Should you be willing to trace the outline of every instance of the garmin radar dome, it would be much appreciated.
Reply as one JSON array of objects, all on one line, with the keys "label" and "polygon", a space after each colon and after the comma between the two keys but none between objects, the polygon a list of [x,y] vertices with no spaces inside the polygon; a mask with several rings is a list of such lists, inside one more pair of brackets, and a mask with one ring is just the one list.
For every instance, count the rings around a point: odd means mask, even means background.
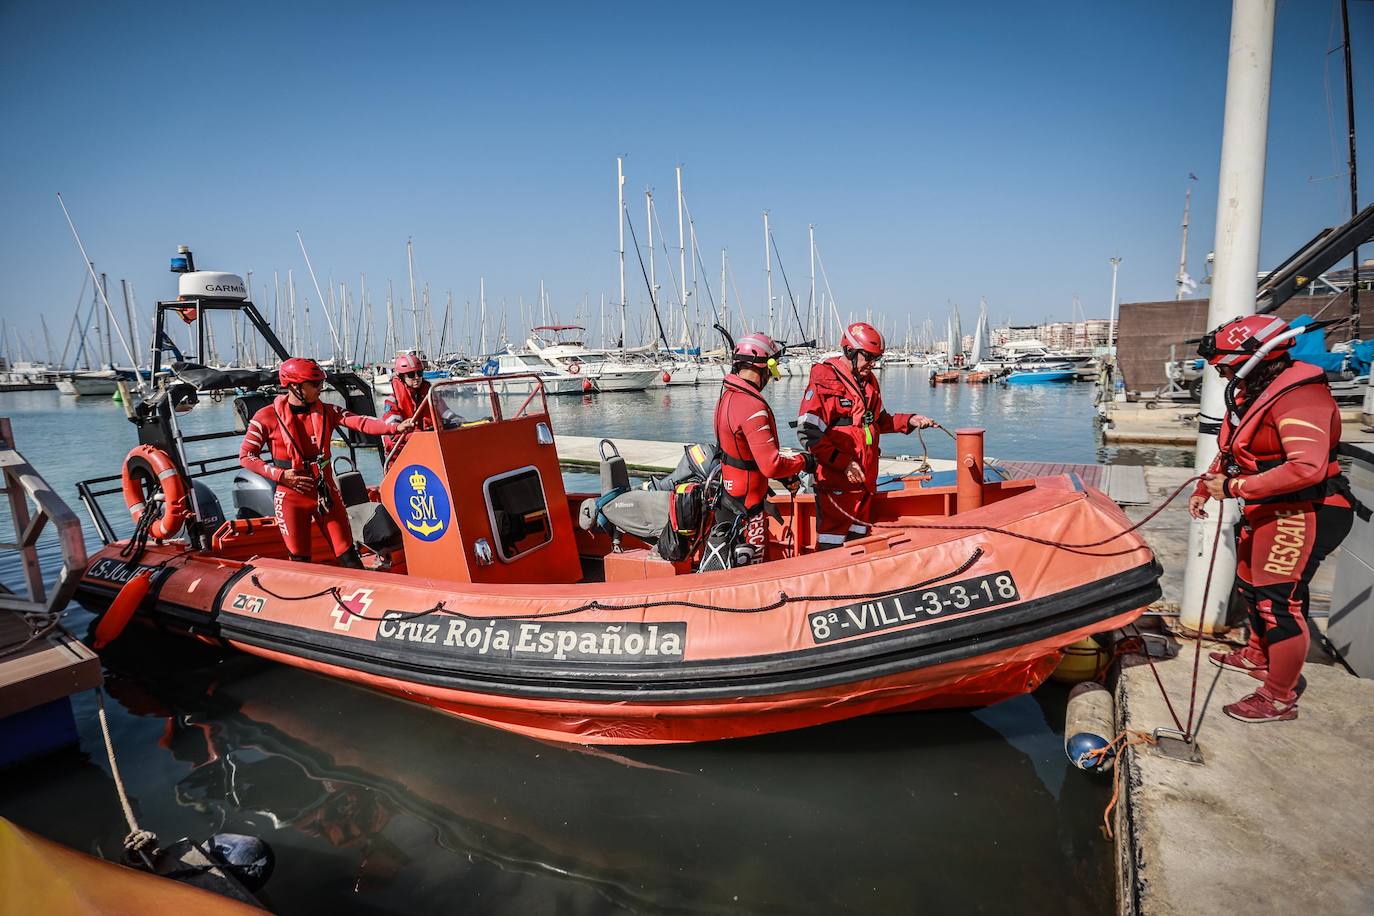
[{"label": "garmin radar dome", "polygon": [[178,274],[178,299],[220,299],[247,300],[247,292],[243,279],[236,274],[212,271],[193,271]]}]

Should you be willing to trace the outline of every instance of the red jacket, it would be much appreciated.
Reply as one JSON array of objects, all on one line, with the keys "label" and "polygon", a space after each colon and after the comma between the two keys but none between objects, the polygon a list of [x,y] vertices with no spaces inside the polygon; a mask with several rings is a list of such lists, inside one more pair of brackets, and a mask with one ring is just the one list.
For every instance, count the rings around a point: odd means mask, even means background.
[{"label": "red jacket", "polygon": [[[432,403],[430,408],[426,409],[423,416],[416,416],[417,405],[423,403],[430,390],[430,383],[424,380],[414,393],[398,376],[392,376],[392,393],[385,399],[382,419],[387,426],[395,425],[415,416],[417,430],[434,430]],[[397,443],[404,440],[409,434],[397,435],[383,435],[384,453],[391,454]]]},{"label": "red jacket", "polygon": [[799,474],[807,465],[803,455],[783,456],[779,450],[776,422],[770,406],[753,384],[732,373],[725,377],[715,416],[715,428],[723,465],[722,474],[725,491],[743,503],[748,512],[766,503],[769,479],[780,479]]},{"label": "red jacket", "polygon": [[[1276,377],[1249,405],[1241,403],[1242,415],[1225,417],[1218,439],[1219,453],[1209,470],[1215,474],[1227,473],[1229,468],[1237,471],[1227,479],[1226,494],[1250,501],[1274,501],[1317,486],[1341,474],[1335,455],[1341,432],[1340,413],[1320,368],[1299,361]],[[1338,492],[1301,496],[1324,504],[1348,506],[1350,502]],[[1207,493],[1201,481],[1195,492],[1200,495]]]},{"label": "red jacket", "polygon": [[382,420],[353,413],[331,404],[317,402],[305,413],[298,415],[290,411],[287,395],[278,395],[271,404],[260,409],[249,422],[239,453],[240,465],[279,484],[287,468],[268,464],[259,456],[265,444],[269,446],[273,461],[289,465],[292,470],[315,477],[312,468],[319,457],[324,457],[326,478],[332,485],[332,471],[327,464],[331,450],[330,441],[334,431],[341,426],[371,435],[383,435],[389,428]]},{"label": "red jacket", "polygon": [[842,356],[830,358],[813,366],[800,408],[797,426],[799,441],[816,457],[818,482],[846,490],[854,487],[846,481],[845,470],[851,461],[857,460],[865,473],[866,487],[870,492],[875,489],[880,452],[879,437],[882,433],[910,432],[913,413],[889,414],[884,408],[878,381],[870,374],[856,379],[850,360]]}]

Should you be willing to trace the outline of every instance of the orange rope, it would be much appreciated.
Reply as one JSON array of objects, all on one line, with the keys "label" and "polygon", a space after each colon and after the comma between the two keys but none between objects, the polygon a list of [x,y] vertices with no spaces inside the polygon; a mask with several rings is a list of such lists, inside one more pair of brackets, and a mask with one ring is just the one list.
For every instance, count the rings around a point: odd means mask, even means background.
[{"label": "orange rope", "polygon": [[1109,840],[1114,836],[1109,819],[1119,800],[1122,765],[1121,764],[1124,753],[1130,747],[1144,745],[1154,746],[1158,743],[1156,738],[1149,733],[1135,730],[1123,730],[1105,747],[1087,752],[1079,759],[1085,761],[1092,760],[1101,763],[1110,755],[1116,755],[1116,763],[1113,773],[1113,792],[1110,800],[1104,811],[1102,829],[1104,836]]}]

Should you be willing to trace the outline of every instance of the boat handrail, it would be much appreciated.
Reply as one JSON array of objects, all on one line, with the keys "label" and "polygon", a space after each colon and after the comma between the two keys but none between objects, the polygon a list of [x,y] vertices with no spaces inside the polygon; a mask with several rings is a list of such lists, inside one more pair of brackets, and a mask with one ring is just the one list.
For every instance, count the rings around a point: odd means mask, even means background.
[{"label": "boat handrail", "polygon": [[[14,542],[0,542],[0,549],[18,551],[22,557],[28,593],[28,599],[12,594],[0,594],[0,609],[55,616],[61,613],[74,596],[87,565],[87,554],[80,520],[67,504],[15,447],[10,417],[0,417],[0,464],[4,477],[4,491],[8,497],[15,533]],[[47,589],[36,545],[41,532],[50,521],[58,536],[63,563],[51,590]],[[31,515],[29,501],[38,511]]]},{"label": "boat handrail", "polygon": [[[440,380],[431,383],[430,397],[433,401],[442,399],[444,391],[462,386],[485,386],[492,413],[491,422],[499,422],[516,419],[530,415],[530,407],[535,398],[539,397],[539,408],[532,413],[548,415],[547,397],[542,376],[534,372],[525,372],[488,376]],[[531,389],[529,393],[514,411],[503,410],[502,396],[511,394],[510,385],[514,382],[530,383]],[[498,390],[498,385],[505,390]]]}]

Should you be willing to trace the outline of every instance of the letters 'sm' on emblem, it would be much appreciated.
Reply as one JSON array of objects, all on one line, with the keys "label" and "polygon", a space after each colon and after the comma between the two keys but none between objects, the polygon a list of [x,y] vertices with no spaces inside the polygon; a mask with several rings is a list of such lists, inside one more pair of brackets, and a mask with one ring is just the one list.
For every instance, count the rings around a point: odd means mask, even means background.
[{"label": "letters 'sm' on emblem", "polygon": [[353,620],[359,616],[365,616],[372,602],[372,589],[357,589],[350,595],[340,595],[331,614],[335,621],[333,625],[335,630],[349,631]]}]

